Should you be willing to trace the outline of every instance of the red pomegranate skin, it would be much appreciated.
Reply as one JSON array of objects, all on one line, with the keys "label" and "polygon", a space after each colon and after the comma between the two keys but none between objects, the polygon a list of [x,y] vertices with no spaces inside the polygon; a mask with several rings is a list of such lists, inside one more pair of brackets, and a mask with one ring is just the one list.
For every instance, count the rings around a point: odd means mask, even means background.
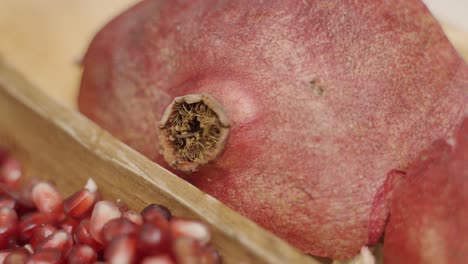
[{"label": "red pomegranate skin", "polygon": [[[388,212],[385,183],[388,174],[395,170],[405,170],[408,163],[435,140],[451,133],[461,122],[467,98],[468,68],[449,42],[437,22],[419,0],[357,1],[328,0],[236,1],[206,0],[182,1],[147,0],[141,2],[112,21],[99,32],[92,42],[83,62],[84,70],[78,103],[80,111],[115,136],[151,159],[169,169],[307,253],[336,258],[352,257],[364,245],[375,243],[382,234]],[[214,161],[189,174],[171,169],[160,154],[158,130],[163,112],[175,97],[189,94],[209,94],[221,104],[230,121],[230,132],[222,154]]]},{"label": "red pomegranate skin", "polygon": [[468,260],[468,200],[468,119],[467,117],[455,140],[450,140],[450,145],[445,141],[438,141],[427,151],[423,153],[396,190],[390,204],[391,215],[385,232],[384,251],[385,263],[395,263],[434,264],[439,263],[462,264]]}]

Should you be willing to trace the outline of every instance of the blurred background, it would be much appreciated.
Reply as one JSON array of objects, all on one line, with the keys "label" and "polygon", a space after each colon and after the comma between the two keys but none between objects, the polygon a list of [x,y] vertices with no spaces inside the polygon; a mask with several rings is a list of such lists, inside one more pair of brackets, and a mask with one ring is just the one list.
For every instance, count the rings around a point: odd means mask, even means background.
[{"label": "blurred background", "polygon": [[[22,72],[26,74],[29,80],[59,101],[68,106],[75,107],[75,100],[80,74],[78,63],[85,51],[93,35],[108,21],[113,17],[138,1],[132,0],[0,0],[0,57],[16,67]],[[468,62],[468,0],[424,0],[431,10],[443,24],[448,36]]]}]

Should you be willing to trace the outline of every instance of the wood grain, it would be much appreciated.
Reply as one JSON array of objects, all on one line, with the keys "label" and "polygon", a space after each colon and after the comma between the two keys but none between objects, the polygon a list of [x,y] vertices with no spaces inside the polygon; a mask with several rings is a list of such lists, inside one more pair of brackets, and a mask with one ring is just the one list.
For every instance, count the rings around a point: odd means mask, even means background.
[{"label": "wood grain", "polygon": [[309,257],[304,255],[289,245],[228,208],[218,201],[187,183],[113,138],[77,112],[66,108],[56,103],[11,68],[0,62],[0,145],[7,145],[25,166],[29,175],[33,173],[47,179],[53,179],[61,190],[68,195],[82,187],[88,178],[92,177],[97,183],[106,198],[120,199],[133,208],[140,210],[149,203],[159,203],[167,206],[178,216],[201,219],[209,225],[213,232],[213,243],[219,250],[226,263],[320,263]]}]

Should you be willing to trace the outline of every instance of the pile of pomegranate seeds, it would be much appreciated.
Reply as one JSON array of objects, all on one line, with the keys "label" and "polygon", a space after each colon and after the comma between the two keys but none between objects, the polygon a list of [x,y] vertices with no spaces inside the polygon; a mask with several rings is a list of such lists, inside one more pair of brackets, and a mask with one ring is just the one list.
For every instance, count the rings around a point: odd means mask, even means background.
[{"label": "pile of pomegranate seeds", "polygon": [[140,214],[128,208],[123,204],[101,199],[96,185],[91,178],[83,188],[65,200],[52,182],[33,179],[22,185],[23,174],[20,164],[16,159],[0,148],[0,263],[29,264],[76,263],[82,264],[99,262],[124,264],[129,263],[159,264],[194,263],[212,264],[221,263],[218,253],[210,244],[211,234],[207,226],[197,221],[174,217],[166,207],[154,204],[147,206]]}]

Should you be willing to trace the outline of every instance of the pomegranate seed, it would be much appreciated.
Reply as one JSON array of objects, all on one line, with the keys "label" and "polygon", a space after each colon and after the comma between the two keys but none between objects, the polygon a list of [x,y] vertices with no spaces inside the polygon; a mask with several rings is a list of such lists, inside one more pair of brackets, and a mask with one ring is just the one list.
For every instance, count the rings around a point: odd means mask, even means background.
[{"label": "pomegranate seed", "polygon": [[162,255],[158,256],[146,257],[146,258],[142,260],[141,264],[175,264],[175,262],[167,255]]},{"label": "pomegranate seed", "polygon": [[105,251],[105,255],[104,256],[105,260],[109,263],[128,263],[128,264],[136,262],[136,240],[135,236],[129,236],[123,235],[114,239],[108,246]]},{"label": "pomegranate seed", "polygon": [[202,246],[206,244],[211,240],[211,235],[208,227],[204,224],[193,220],[178,218],[173,218],[169,223],[172,235],[176,238],[181,237],[187,237],[195,239],[201,242]]},{"label": "pomegranate seed", "polygon": [[63,263],[62,259],[62,255],[59,249],[44,249],[43,250],[36,252],[29,257],[26,263],[27,264],[61,264]]},{"label": "pomegranate seed", "polygon": [[3,262],[3,264],[21,264],[26,263],[27,260],[30,254],[30,252],[26,249],[23,247],[21,247],[14,250],[9,254],[6,257]]},{"label": "pomegranate seed", "polygon": [[96,204],[93,210],[90,220],[90,233],[97,241],[101,242],[103,241],[102,234],[102,230],[105,224],[111,220],[116,218],[120,218],[122,214],[117,205],[112,202],[108,201],[100,201],[96,203]]},{"label": "pomegranate seed", "polygon": [[32,199],[39,211],[52,218],[56,218],[60,217],[63,212],[63,199],[60,193],[55,186],[48,182],[40,182],[35,185],[32,190]]},{"label": "pomegranate seed", "polygon": [[58,249],[65,256],[73,245],[73,241],[71,235],[66,232],[62,230],[57,230],[52,234],[45,239],[45,240],[38,244],[36,250],[40,251],[44,249]]},{"label": "pomegranate seed", "polygon": [[103,248],[103,244],[95,240],[91,235],[89,229],[90,231],[90,224],[89,219],[85,219],[80,222],[80,223],[76,228],[73,236],[75,243],[88,245],[94,249],[98,251],[102,249]]},{"label": "pomegranate seed", "polygon": [[8,249],[4,250],[1,250],[0,253],[0,263],[3,263],[5,259],[12,251],[12,249]]},{"label": "pomegranate seed", "polygon": [[141,226],[143,224],[143,220],[142,216],[133,210],[130,209],[130,210],[125,211],[123,214],[123,218],[125,218],[129,220],[139,226]]},{"label": "pomegranate seed", "polygon": [[30,239],[29,242],[33,248],[36,248],[38,244],[42,242],[43,241],[57,230],[56,227],[55,227],[51,225],[43,225],[36,227],[33,231]]},{"label": "pomegranate seed", "polygon": [[176,262],[181,264],[196,263],[213,264],[217,264],[221,263],[220,258],[216,251],[210,247],[203,246],[198,240],[190,238],[184,237],[176,239],[173,243],[173,251],[175,255]]},{"label": "pomegranate seed", "polygon": [[141,214],[145,222],[151,222],[155,220],[156,219],[160,219],[160,218],[164,219],[168,221],[172,218],[172,214],[169,209],[161,205],[153,204],[151,204],[142,210]]},{"label": "pomegranate seed", "polygon": [[65,231],[71,235],[73,235],[75,230],[79,223],[78,221],[72,218],[67,218],[60,223],[60,228]]},{"label": "pomegranate seed", "polygon": [[33,189],[37,184],[41,182],[39,179],[35,178],[31,178],[21,189],[18,199],[15,199],[20,203],[24,205],[22,206],[35,208],[35,205],[33,201],[32,194]]},{"label": "pomegranate seed", "polygon": [[51,220],[44,215],[44,214],[38,212],[34,212],[22,216],[22,217],[19,224],[19,229],[20,239],[23,241],[27,241],[31,237],[33,232],[35,228],[42,225],[51,224]]},{"label": "pomegranate seed", "polygon": [[23,174],[20,163],[19,161],[12,157],[8,157],[3,161],[3,165],[0,169],[0,182],[4,183],[7,186],[15,190],[19,189],[21,179]]},{"label": "pomegranate seed", "polygon": [[91,212],[94,205],[98,200],[99,196],[97,192],[97,187],[93,180],[89,179],[85,187],[68,198],[64,202],[64,210],[67,215],[76,218],[80,218],[88,216]]},{"label": "pomegranate seed", "polygon": [[202,255],[200,263],[204,263],[209,264],[209,263],[216,264],[220,264],[221,262],[221,258],[218,252],[215,248],[210,245],[205,245],[202,250]]},{"label": "pomegranate seed", "polygon": [[0,208],[0,249],[4,249],[9,245],[11,240],[17,235],[18,229],[18,217],[16,213],[12,208],[7,207],[4,207]]},{"label": "pomegranate seed", "polygon": [[161,253],[167,252],[170,247],[171,238],[170,233],[168,229],[162,229],[151,223],[144,223],[141,228],[138,238],[138,249],[141,254],[148,255],[155,255]]},{"label": "pomegranate seed", "polygon": [[8,207],[12,209],[15,209],[16,205],[16,201],[12,198],[7,196],[1,196],[0,199],[0,208],[3,207]]},{"label": "pomegranate seed", "polygon": [[26,244],[23,246],[31,255],[34,251],[32,247],[31,244]]},{"label": "pomegranate seed", "polygon": [[120,235],[135,235],[137,234],[139,230],[139,226],[135,224],[129,220],[125,218],[115,218],[117,219],[113,219],[106,224],[104,225],[102,233],[103,235],[103,239],[104,243],[109,243],[115,238]]},{"label": "pomegranate seed", "polygon": [[97,260],[97,254],[95,250],[89,246],[87,245],[76,245],[74,246],[73,246],[69,253],[67,258],[68,262],[68,264],[88,264],[95,263]]}]

